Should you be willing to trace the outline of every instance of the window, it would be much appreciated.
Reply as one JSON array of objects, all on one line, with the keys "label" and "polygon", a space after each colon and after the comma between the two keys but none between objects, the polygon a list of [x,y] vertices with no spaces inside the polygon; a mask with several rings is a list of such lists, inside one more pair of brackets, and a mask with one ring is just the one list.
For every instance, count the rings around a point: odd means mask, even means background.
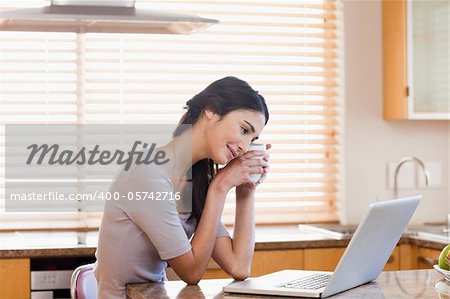
[{"label": "window", "polygon": [[[338,105],[338,68],[339,0],[267,1],[204,1],[152,1],[138,0],[136,5],[161,10],[172,10],[217,19],[221,22],[193,35],[91,34],[36,32],[0,32],[0,67],[2,71],[0,82],[0,120],[2,124],[17,123],[117,123],[177,123],[183,112],[184,103],[211,82],[225,76],[232,75],[246,80],[265,97],[271,114],[269,122],[259,141],[274,144],[271,153],[271,171],[266,181],[258,188],[256,211],[257,223],[298,223],[336,220],[336,196],[337,192],[339,112]],[[2,214],[2,227],[15,227],[20,220],[20,227],[47,227],[98,226],[101,213],[90,214],[44,215],[34,213],[30,215]],[[223,214],[225,222],[233,222],[233,191]],[[0,194],[4,199],[4,138],[2,138],[0,167],[2,178]],[[15,7],[17,1],[6,1],[2,6]],[[43,2],[28,0],[30,4]]]}]

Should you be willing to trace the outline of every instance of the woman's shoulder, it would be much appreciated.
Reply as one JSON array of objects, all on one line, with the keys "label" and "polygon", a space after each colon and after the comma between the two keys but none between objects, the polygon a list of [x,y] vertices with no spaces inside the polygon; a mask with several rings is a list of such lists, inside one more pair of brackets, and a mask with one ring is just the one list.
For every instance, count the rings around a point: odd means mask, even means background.
[{"label": "woman's shoulder", "polygon": [[135,180],[161,180],[165,181],[170,182],[170,177],[166,168],[164,165],[151,164],[145,165],[146,164],[142,164],[140,165],[136,165],[130,174],[129,177]]},{"label": "woman's shoulder", "polygon": [[145,189],[145,190],[157,188],[162,189],[161,191],[165,191],[169,190],[173,188],[169,175],[164,165],[158,165],[150,164],[148,165],[136,165],[128,170],[126,171],[122,169],[119,174],[115,179],[113,183],[113,187],[118,187],[121,189],[125,188],[128,189],[132,188]]},{"label": "woman's shoulder", "polygon": [[165,166],[164,165],[152,164],[144,165],[146,164],[142,164],[136,166],[131,174],[132,178],[160,178],[170,180],[170,178],[167,170]]}]

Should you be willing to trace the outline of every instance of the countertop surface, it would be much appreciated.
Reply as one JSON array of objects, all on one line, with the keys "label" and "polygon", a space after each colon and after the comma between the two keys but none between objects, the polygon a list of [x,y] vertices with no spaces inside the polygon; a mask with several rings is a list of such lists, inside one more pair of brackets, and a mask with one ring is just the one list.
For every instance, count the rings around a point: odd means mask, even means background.
[{"label": "countertop surface", "polygon": [[[363,298],[367,299],[378,298],[449,298],[450,290],[450,284],[446,282],[441,274],[434,270],[412,270],[410,271],[392,271],[382,272],[375,281],[330,297],[331,298]],[[241,295],[225,293],[221,290],[225,286],[233,281],[230,279],[207,279],[202,281],[197,285],[193,285],[187,286],[183,281],[171,281],[164,283],[153,283],[133,284],[127,285],[127,298],[137,299],[150,298],[156,299],[161,298],[193,299],[198,298],[204,299],[211,298],[217,299],[224,298],[273,298],[279,299],[284,297],[270,296]]]},{"label": "countertop surface", "polygon": [[[96,250],[98,231],[80,232],[71,231],[67,232],[55,231],[33,232],[26,232],[19,231],[15,232],[0,232],[0,258],[21,258],[69,256],[93,256]],[[329,234],[312,229],[300,228],[296,225],[286,225],[282,226],[257,226],[255,239],[256,241],[255,250],[270,250],[337,247],[345,247],[348,243],[351,236],[347,235],[337,238]],[[421,229],[428,232],[438,230],[436,227],[420,226],[407,231],[403,235],[399,242],[400,244],[410,243],[441,250],[444,244],[450,243],[448,236],[443,236],[435,237],[425,234],[417,234],[416,230]],[[342,226],[337,224],[333,227],[343,230],[347,230],[348,226]]]}]

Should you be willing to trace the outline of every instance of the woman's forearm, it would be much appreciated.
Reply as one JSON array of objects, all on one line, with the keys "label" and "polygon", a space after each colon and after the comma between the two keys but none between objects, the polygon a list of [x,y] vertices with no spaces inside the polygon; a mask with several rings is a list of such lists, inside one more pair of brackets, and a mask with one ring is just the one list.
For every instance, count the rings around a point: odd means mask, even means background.
[{"label": "woman's forearm", "polygon": [[191,242],[192,250],[196,263],[195,270],[201,272],[201,275],[203,275],[213,251],[215,243],[218,227],[222,214],[224,205],[226,198],[227,190],[223,190],[218,184],[211,184],[208,191],[204,207],[200,221],[197,226],[197,229]]},{"label": "woman's forearm", "polygon": [[250,272],[254,249],[255,237],[255,195],[254,190],[245,194],[240,194],[236,191],[236,202],[235,225],[232,243],[234,256],[237,262],[235,264],[239,269],[235,271],[249,274]]},{"label": "woman's forearm", "polygon": [[178,276],[188,284],[197,284],[205,273],[209,261],[211,257],[215,245],[218,227],[222,213],[228,190],[221,188],[220,184],[211,183],[208,190],[201,218],[198,224],[193,238],[191,241],[191,251],[185,254],[167,261],[174,270]]}]

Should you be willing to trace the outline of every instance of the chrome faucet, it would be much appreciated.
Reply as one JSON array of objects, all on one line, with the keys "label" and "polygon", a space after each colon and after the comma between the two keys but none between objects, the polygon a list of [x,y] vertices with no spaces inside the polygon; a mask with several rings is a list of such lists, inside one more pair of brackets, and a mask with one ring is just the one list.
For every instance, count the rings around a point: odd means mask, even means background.
[{"label": "chrome faucet", "polygon": [[418,164],[422,169],[425,177],[425,185],[429,187],[429,175],[428,171],[427,171],[424,163],[419,159],[413,156],[409,157],[406,157],[401,159],[395,169],[394,180],[394,198],[398,198],[398,181],[397,183],[399,171],[402,165],[408,162],[414,162]]}]

